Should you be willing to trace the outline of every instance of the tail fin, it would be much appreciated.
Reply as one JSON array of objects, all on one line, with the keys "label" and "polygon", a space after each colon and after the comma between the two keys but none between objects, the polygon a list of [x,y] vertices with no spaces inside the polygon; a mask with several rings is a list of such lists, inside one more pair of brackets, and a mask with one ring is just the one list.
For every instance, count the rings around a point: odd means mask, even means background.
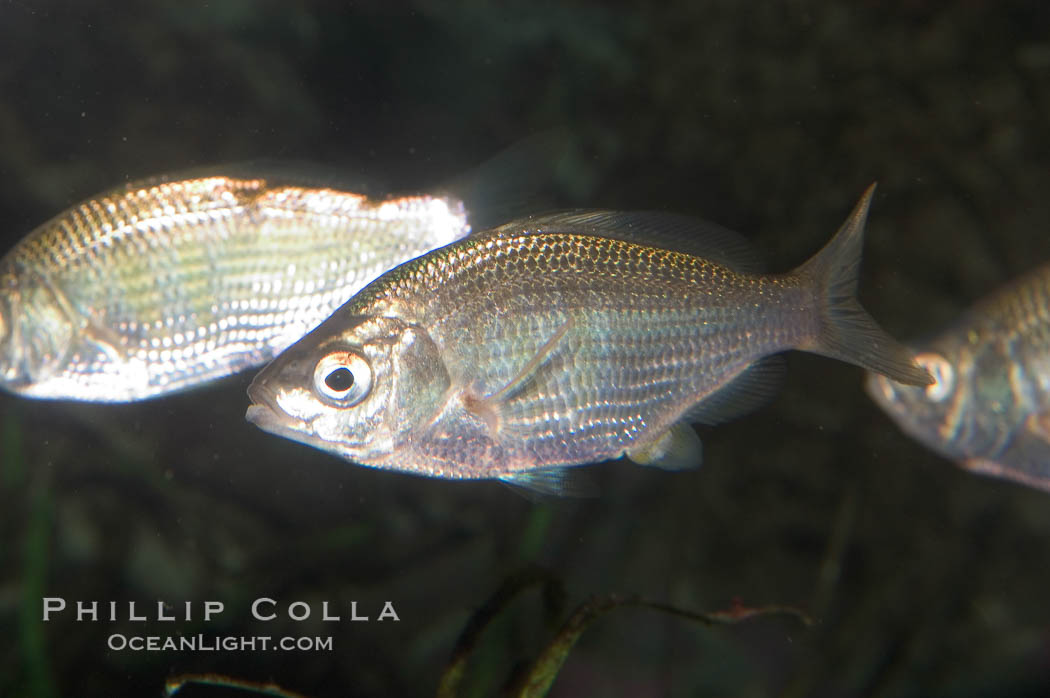
[{"label": "tail fin", "polygon": [[805,346],[805,350],[842,360],[886,376],[900,383],[915,385],[927,385],[933,382],[929,374],[915,363],[912,353],[882,330],[859,302],[856,296],[865,223],[875,186],[874,182],[865,192],[831,241],[813,257],[793,272],[819,290],[821,321],[820,331],[812,346]]}]

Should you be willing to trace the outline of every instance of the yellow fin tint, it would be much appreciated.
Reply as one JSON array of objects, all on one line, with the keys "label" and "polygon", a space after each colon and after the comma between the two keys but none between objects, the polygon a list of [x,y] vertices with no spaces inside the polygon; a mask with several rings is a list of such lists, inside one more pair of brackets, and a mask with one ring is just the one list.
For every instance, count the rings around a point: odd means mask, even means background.
[{"label": "yellow fin tint", "polygon": [[1050,446],[1050,414],[1046,413],[1038,413],[1029,416],[1026,420],[1025,427],[1029,433],[1038,438]]},{"label": "yellow fin tint", "polygon": [[652,466],[667,470],[682,470],[697,467],[702,463],[702,444],[695,430],[687,424],[680,422],[673,425],[649,445],[638,449],[628,450],[626,456],[637,464]]}]

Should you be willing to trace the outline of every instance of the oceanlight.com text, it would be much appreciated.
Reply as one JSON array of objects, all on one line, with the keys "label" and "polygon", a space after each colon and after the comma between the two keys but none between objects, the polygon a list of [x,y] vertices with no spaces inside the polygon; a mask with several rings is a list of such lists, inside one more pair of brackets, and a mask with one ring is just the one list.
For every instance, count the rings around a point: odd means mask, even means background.
[{"label": "oceanlight.com text", "polygon": [[314,651],[333,651],[333,637],[284,636],[277,638],[270,636],[211,636],[202,634],[190,635],[128,635],[116,633],[110,635],[107,640],[107,647],[113,651],[199,651],[206,652],[225,651],[229,652],[242,651],[252,652],[265,651],[307,652]]}]

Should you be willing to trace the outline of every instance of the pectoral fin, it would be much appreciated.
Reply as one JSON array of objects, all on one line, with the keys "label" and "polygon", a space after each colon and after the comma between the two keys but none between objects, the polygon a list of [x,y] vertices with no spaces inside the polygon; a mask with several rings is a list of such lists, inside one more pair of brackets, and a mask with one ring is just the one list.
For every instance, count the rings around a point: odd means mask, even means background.
[{"label": "pectoral fin", "polygon": [[702,463],[702,444],[695,430],[687,424],[680,422],[673,425],[651,444],[641,448],[627,451],[627,457],[635,463],[657,467],[667,470],[682,470],[697,467]]},{"label": "pectoral fin", "polygon": [[112,360],[117,361],[126,361],[128,357],[128,352],[118,333],[97,323],[93,318],[83,327],[83,337],[96,346]]},{"label": "pectoral fin", "polygon": [[85,339],[95,345],[112,360],[123,361],[127,359],[128,354],[118,334],[100,323],[96,317],[81,312],[75,307],[59,284],[55,283],[47,275],[40,274],[36,277],[45,287],[52,298],[73,327],[79,329]]},{"label": "pectoral fin", "polygon": [[499,389],[483,397],[477,398],[466,398],[465,402],[467,409],[482,418],[494,433],[499,430],[502,423],[501,412],[502,404],[530,379],[554,350],[574,324],[573,318],[569,317],[565,323],[538,349],[536,353],[520,370],[514,377]]}]

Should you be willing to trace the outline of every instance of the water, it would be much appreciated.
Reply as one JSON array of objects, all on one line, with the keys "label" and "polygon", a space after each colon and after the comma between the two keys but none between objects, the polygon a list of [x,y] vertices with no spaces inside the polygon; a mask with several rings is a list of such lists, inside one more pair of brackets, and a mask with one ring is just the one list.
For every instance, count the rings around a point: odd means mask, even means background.
[{"label": "water", "polygon": [[[812,630],[784,618],[713,629],[645,610],[620,610],[590,629],[565,665],[550,695],[944,696],[1037,694],[1050,677],[1050,501],[1045,493],[966,474],[903,437],[864,395],[858,369],[792,354],[787,383],[774,404],[729,425],[704,430],[705,466],[676,475],[620,464],[590,470],[601,497],[535,503],[498,484],[441,482],[367,470],[261,432],[243,421],[248,375],[164,400],[125,406],[67,405],[0,398],[0,695],[158,695],[169,676],[210,671],[316,696],[432,696],[463,625],[507,576],[529,563],[541,564],[565,584],[569,608],[593,593],[630,592],[699,612],[776,603],[798,607],[820,621]],[[1049,258],[1050,46],[1044,37],[1050,11],[1036,2],[976,3],[952,11],[906,2],[846,8],[837,3],[676,3],[661,9],[607,9],[604,4],[514,5],[491,14],[475,3],[412,3],[397,9],[227,2],[187,9],[182,2],[130,9],[6,2],[0,9],[0,210],[3,250],[59,209],[126,179],[214,163],[273,157],[327,163],[400,189],[426,188],[457,175],[515,140],[557,124],[571,128],[579,153],[560,174],[555,204],[663,209],[702,216],[742,231],[763,250],[773,271],[792,268],[826,240],[868,182],[879,180],[865,251],[861,299],[887,329],[903,338],[930,332],[998,284]],[[547,619],[534,592],[510,605],[469,666],[468,695],[492,695],[516,661],[534,656],[570,608]],[[333,649],[304,652],[110,650],[114,637],[178,635],[332,637]],[[75,621],[77,601],[118,602],[119,620]],[[173,605],[174,621],[128,621],[127,602],[154,618],[158,598]],[[257,598],[273,598],[277,619],[256,620],[250,607]],[[70,609],[42,623],[43,598],[64,598]],[[286,607],[299,600],[313,609],[310,620],[289,620]],[[201,619],[206,601],[222,601],[226,611],[207,622]],[[401,620],[376,620],[388,600]],[[351,600],[371,622],[350,621]],[[320,621],[324,600],[341,621]],[[224,695],[197,687],[182,695]]]}]

